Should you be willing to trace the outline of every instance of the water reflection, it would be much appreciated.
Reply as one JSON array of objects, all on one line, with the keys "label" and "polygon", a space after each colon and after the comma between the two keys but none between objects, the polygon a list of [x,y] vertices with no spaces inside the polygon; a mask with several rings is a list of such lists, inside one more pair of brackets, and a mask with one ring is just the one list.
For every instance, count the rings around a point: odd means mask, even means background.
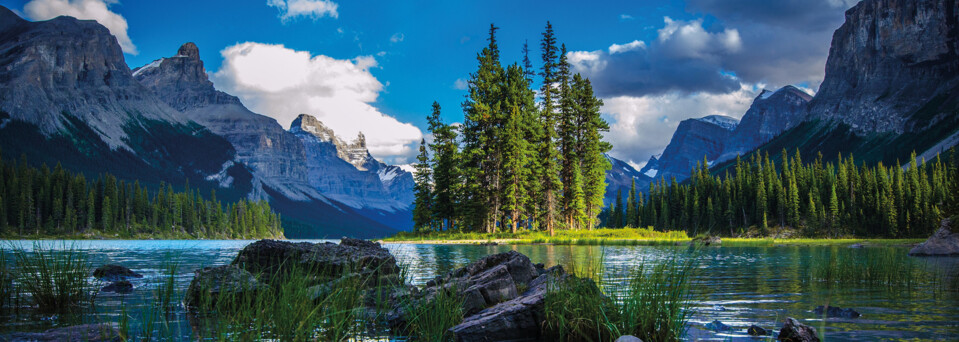
[{"label": "water reflection", "polygon": [[[419,286],[436,276],[463,266],[485,255],[515,250],[548,267],[561,264],[586,269],[596,265],[606,291],[617,292],[627,277],[641,263],[655,264],[672,257],[696,259],[697,269],[692,280],[694,305],[689,339],[725,340],[746,338],[745,329],[752,323],[768,329],[776,328],[785,316],[795,317],[825,332],[828,340],[886,340],[890,339],[959,340],[959,258],[913,258],[906,256],[906,249],[893,247],[854,249],[831,247],[759,247],[690,249],[686,247],[509,245],[488,246],[470,245],[417,245],[391,244],[386,246],[408,269],[410,280]],[[135,291],[129,295],[102,293],[96,299],[96,315],[72,315],[44,316],[27,311],[16,316],[6,311],[1,317],[0,331],[38,331],[58,326],[97,321],[118,322],[124,310],[135,325],[148,320],[141,312],[152,299],[152,288],[160,279],[163,260],[175,259],[181,263],[176,281],[182,293],[192,278],[195,268],[229,263],[239,250],[251,241],[158,241],[83,241],[65,243],[87,252],[95,267],[109,262],[125,265],[146,276],[134,281]],[[856,319],[817,318],[811,311],[819,304],[854,308],[864,316]],[[169,329],[183,340],[195,339],[183,311],[179,310],[170,317]],[[705,329],[705,324],[717,319],[735,330],[718,334]],[[4,249],[16,244],[30,250],[34,241],[5,241]],[[63,247],[63,242],[38,242],[49,247]]]}]

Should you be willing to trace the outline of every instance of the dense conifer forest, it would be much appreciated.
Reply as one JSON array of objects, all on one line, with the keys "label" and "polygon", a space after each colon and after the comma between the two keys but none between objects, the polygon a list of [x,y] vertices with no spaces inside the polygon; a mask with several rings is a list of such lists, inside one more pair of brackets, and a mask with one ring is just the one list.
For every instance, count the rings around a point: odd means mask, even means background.
[{"label": "dense conifer forest", "polygon": [[243,200],[225,205],[216,199],[216,192],[211,192],[209,199],[205,199],[187,183],[183,191],[174,191],[172,186],[161,183],[158,190],[152,191],[136,182],[131,183],[117,178],[110,174],[103,174],[96,179],[90,180],[83,175],[70,172],[57,165],[52,170],[45,165],[39,168],[30,166],[23,157],[20,162],[6,162],[0,159],[0,237],[53,237],[76,236],[198,238],[259,238],[283,236],[279,216],[272,212],[267,202]]},{"label": "dense conifer forest", "polygon": [[506,230],[514,232],[519,228],[544,230],[551,233],[556,229],[581,229],[594,227],[603,204],[606,171],[610,166],[603,154],[612,147],[602,140],[601,132],[608,131],[608,125],[600,116],[602,101],[595,97],[590,81],[572,72],[564,45],[558,46],[552,26],[548,22],[540,44],[542,65],[538,72],[541,82],[539,106],[533,84],[537,71],[530,60],[528,45],[523,46],[523,61],[505,67],[501,64],[495,26],[490,26],[487,47],[477,54],[478,69],[469,76],[467,97],[462,104],[464,118],[460,126],[442,122],[440,104],[434,103],[428,119],[432,142],[422,141],[417,162],[414,217],[416,227],[421,231],[473,231],[490,233]]},{"label": "dense conifer forest", "polygon": [[804,236],[827,237],[851,236],[895,238],[928,236],[938,227],[941,219],[959,212],[959,156],[954,148],[932,160],[893,166],[857,164],[853,156],[844,157],[840,155],[836,163],[823,163],[821,154],[810,163],[804,163],[797,150],[790,158],[783,149],[779,164],[772,162],[768,155],[761,158],[756,155],[749,162],[737,158],[732,168],[721,175],[711,175],[706,161],[693,171],[690,179],[682,183],[660,179],[645,192],[634,187],[626,194],[618,193],[616,201],[601,215],[605,225],[611,227],[654,227],[658,230],[685,230],[689,235],[706,234],[739,235],[749,232],[766,235],[786,226]]}]

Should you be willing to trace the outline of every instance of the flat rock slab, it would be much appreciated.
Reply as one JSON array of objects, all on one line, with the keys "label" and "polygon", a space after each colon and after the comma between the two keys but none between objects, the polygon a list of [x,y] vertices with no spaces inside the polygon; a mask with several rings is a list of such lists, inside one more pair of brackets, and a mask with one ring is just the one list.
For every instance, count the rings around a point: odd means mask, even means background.
[{"label": "flat rock slab", "polygon": [[356,273],[375,276],[394,275],[400,273],[395,258],[384,248],[377,243],[359,239],[343,238],[339,244],[329,243],[315,243],[302,242],[298,243],[276,240],[259,240],[243,248],[232,263],[254,274],[272,275],[295,270],[337,276],[347,273]]},{"label": "flat rock slab", "polygon": [[197,270],[185,294],[184,303],[189,309],[197,308],[206,304],[211,304],[218,298],[225,295],[237,295],[254,292],[263,287],[251,273],[234,265],[225,265],[216,267],[208,267]]},{"label": "flat rock slab", "polygon": [[817,332],[815,328],[803,324],[791,317],[787,317],[777,339],[786,342],[819,342],[820,340]]},{"label": "flat rock slab", "polygon": [[4,336],[0,336],[0,341],[5,342],[38,342],[55,341],[78,342],[117,342],[122,341],[119,333],[113,326],[106,324],[88,324],[82,325],[52,329],[38,333],[16,333]]},{"label": "flat rock slab", "polygon": [[941,224],[940,228],[928,239],[924,242],[910,250],[909,255],[916,256],[959,256],[959,233],[954,232],[952,219],[944,219]]}]

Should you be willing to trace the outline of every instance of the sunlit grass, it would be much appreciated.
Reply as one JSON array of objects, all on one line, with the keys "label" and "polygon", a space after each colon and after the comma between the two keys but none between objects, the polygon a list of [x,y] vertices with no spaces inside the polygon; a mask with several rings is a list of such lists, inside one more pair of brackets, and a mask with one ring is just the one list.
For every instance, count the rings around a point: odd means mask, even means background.
[{"label": "sunlit grass", "polygon": [[471,232],[441,232],[419,233],[401,232],[382,241],[390,242],[409,241],[407,242],[464,241],[477,243],[487,241],[499,241],[520,244],[544,244],[569,245],[670,245],[679,242],[687,242],[691,239],[682,231],[659,232],[648,228],[623,228],[621,229],[565,230],[558,230],[553,237],[545,232],[539,231],[521,230],[515,234],[507,232],[501,232],[490,234]]}]

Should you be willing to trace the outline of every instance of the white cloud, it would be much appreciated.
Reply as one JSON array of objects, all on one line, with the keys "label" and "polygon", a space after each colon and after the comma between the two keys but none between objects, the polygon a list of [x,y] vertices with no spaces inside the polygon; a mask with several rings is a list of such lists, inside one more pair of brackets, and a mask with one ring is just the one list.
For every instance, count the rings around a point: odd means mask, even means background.
[{"label": "white cloud", "polygon": [[620,17],[620,19],[624,21],[629,20],[633,20],[634,18],[634,17],[628,14],[621,14]]},{"label": "white cloud", "polygon": [[109,6],[117,3],[117,0],[32,0],[24,5],[24,13],[30,20],[48,20],[60,16],[69,16],[84,20],[94,20],[107,28],[116,38],[122,49],[126,53],[134,55],[138,54],[137,48],[133,43],[127,33],[128,23],[124,17],[110,10]]},{"label": "white cloud", "polygon": [[466,79],[460,78],[456,80],[455,81],[453,87],[454,89],[463,90],[467,90],[468,88],[468,82]]},{"label": "white cloud", "polygon": [[680,121],[685,119],[717,114],[740,118],[746,111],[760,88],[755,85],[741,84],[740,89],[729,93],[713,94],[702,92],[687,94],[676,91],[660,95],[632,96],[620,96],[603,99],[604,103],[602,110],[610,124],[610,130],[605,137],[614,147],[610,155],[636,165],[643,165],[650,156],[661,153],[669,141]]},{"label": "white cloud", "polygon": [[349,60],[341,60],[322,55],[313,55],[306,51],[297,51],[278,45],[247,42],[225,48],[221,53],[224,59],[220,69],[212,75],[217,88],[237,96],[254,111],[274,118],[286,128],[298,114],[305,113],[312,114],[346,140],[350,140],[362,131],[365,136],[371,153],[376,157],[394,161],[402,161],[416,153],[415,147],[422,137],[421,131],[416,127],[381,112],[373,105],[384,86],[368,70],[377,66],[377,62],[372,56],[362,56]]},{"label": "white cloud", "polygon": [[327,16],[334,18],[338,18],[338,4],[328,0],[267,0],[267,5],[278,9],[280,19],[285,22],[297,17],[307,17],[315,20]]},{"label": "white cloud", "polygon": [[646,48],[645,42],[637,40],[632,41],[632,42],[620,45],[621,44],[612,44],[609,48],[609,54],[613,54],[625,52],[634,50],[638,49],[642,49]]},{"label": "white cloud", "polygon": [[392,43],[396,43],[404,41],[405,37],[406,36],[402,33],[398,32],[391,36],[390,41]]},{"label": "white cloud", "polygon": [[664,17],[665,26],[658,31],[658,41],[669,57],[680,58],[711,59],[728,54],[739,52],[742,46],[742,42],[737,29],[726,29],[721,32],[712,33],[705,30],[702,19],[686,22]]}]

